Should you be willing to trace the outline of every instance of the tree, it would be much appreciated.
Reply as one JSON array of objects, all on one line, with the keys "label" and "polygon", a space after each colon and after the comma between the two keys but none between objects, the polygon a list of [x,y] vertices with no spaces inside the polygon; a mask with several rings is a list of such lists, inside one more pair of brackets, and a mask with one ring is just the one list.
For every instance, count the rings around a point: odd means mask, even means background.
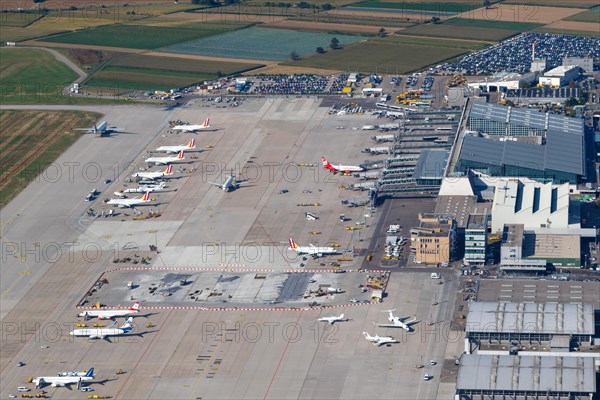
[{"label": "tree", "polygon": [[331,39],[330,48],[335,50],[339,48],[339,40],[335,37]]},{"label": "tree", "polygon": [[298,7],[301,8],[309,8],[311,7],[310,4],[304,1],[302,1],[298,3]]},{"label": "tree", "polygon": [[294,61],[296,61],[300,59],[300,55],[295,51],[292,51],[290,54],[290,59]]},{"label": "tree", "polygon": [[440,22],[440,18],[435,16],[431,18],[430,22],[434,24],[439,24]]},{"label": "tree", "polygon": [[381,37],[387,36],[386,35],[385,27],[384,29],[383,27],[379,29],[378,34]]},{"label": "tree", "polygon": [[322,9],[327,11],[328,10],[332,10],[334,7],[330,4],[328,3],[326,3],[321,6]]},{"label": "tree", "polygon": [[487,9],[492,5],[491,0],[483,0],[483,6]]},{"label": "tree", "polygon": [[317,53],[319,54],[323,54],[325,53],[325,49],[324,51],[323,47],[317,47],[316,50]]}]

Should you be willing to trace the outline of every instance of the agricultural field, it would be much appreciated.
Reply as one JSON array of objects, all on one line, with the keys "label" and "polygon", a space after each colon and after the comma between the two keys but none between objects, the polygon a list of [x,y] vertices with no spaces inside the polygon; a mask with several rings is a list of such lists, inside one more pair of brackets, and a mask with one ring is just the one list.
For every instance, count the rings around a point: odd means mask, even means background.
[{"label": "agricultural field", "polygon": [[[319,23],[326,23],[334,25],[336,24],[345,25],[351,25],[358,26],[363,25],[369,27],[386,27],[398,29],[409,27],[415,25],[416,22],[407,22],[405,18],[383,18],[365,17],[367,16],[359,17],[337,15],[333,15],[319,20]],[[296,17],[287,21],[300,21],[313,23],[316,19],[309,17]]]},{"label": "agricultural field", "polygon": [[263,29],[255,27],[184,43],[161,49],[162,52],[219,57],[258,60],[282,61],[290,58],[290,53],[295,50],[300,56],[313,53],[318,46],[328,48],[332,38],[336,36],[341,46],[364,39],[362,36],[339,35],[311,32],[300,32],[276,29]]},{"label": "agricultural field", "polygon": [[339,50],[328,49],[326,54],[318,54],[293,62],[288,62],[283,65],[346,71],[350,70],[366,73],[393,74],[401,74],[417,70],[432,64],[436,64],[468,52],[468,50],[450,47],[451,41],[447,41],[447,46],[436,46],[411,42],[407,43],[381,40],[372,41],[350,44]]},{"label": "agricultural field", "polygon": [[557,22],[543,26],[543,27],[536,29],[536,31],[541,32],[545,32],[561,34],[574,35],[590,36],[595,37],[600,37],[600,24],[587,22],[567,21],[557,21]]},{"label": "agricultural field", "polygon": [[489,8],[480,8],[464,13],[458,16],[465,19],[485,20],[490,21],[501,21],[521,23],[530,23],[547,24],[565,18],[583,11],[582,9],[557,7],[546,7],[512,4],[508,4],[504,3],[495,4]]},{"label": "agricultural field", "polygon": [[124,91],[137,90],[151,91],[156,90],[167,90],[186,86],[206,80],[213,80],[221,76],[239,73],[258,68],[263,65],[231,62],[221,62],[173,57],[168,57],[132,54],[115,57],[101,70],[97,72],[85,83],[86,87],[112,88]]},{"label": "agricultural field", "polygon": [[139,25],[116,25],[118,26],[102,27],[91,30],[80,31],[47,38],[40,40],[46,42],[53,42],[83,45],[91,45],[137,49],[154,49],[192,40],[197,39],[204,38],[226,32],[226,30],[159,27],[155,27]]},{"label": "agricultural field", "polygon": [[593,9],[591,10],[585,11],[578,14],[573,15],[564,19],[566,21],[590,22],[593,23],[600,24],[600,10]]},{"label": "agricultural field", "polygon": [[102,116],[100,114],[85,112],[57,112],[0,110],[0,165],[4,165],[0,173],[0,209],[3,207],[43,171],[49,165],[79,138],[80,134],[69,130],[74,126],[90,126]]},{"label": "agricultural field", "polygon": [[393,32],[398,29],[397,27],[366,25],[343,24],[337,23],[312,22],[307,21],[288,20],[279,22],[261,25],[261,28],[265,28],[291,30],[309,32],[326,32],[332,34],[343,34],[376,35],[382,27],[389,33]]},{"label": "agricultural field", "polygon": [[39,19],[42,18],[42,15],[38,13],[0,13],[0,25],[14,27],[20,27],[22,28],[27,26]]},{"label": "agricultural field", "polygon": [[369,41],[376,42],[390,42],[398,44],[423,46],[432,47],[448,47],[462,50],[473,51],[479,50],[487,46],[488,42],[471,40],[466,41],[454,39],[436,38],[415,37],[398,35],[382,38],[374,38]]},{"label": "agricultural field", "polygon": [[352,4],[351,8],[370,8],[377,9],[406,10],[410,10],[423,11],[435,13],[448,13],[452,14],[461,13],[481,7],[481,2],[473,3],[451,2],[442,1],[436,2],[394,2],[374,0],[368,1]]},{"label": "agricultural field", "polygon": [[597,0],[571,0],[567,1],[561,0],[505,0],[502,4],[511,4],[530,5],[542,7],[546,7],[553,6],[557,7],[578,8],[588,8],[593,7],[598,5]]},{"label": "agricultural field", "polygon": [[[445,38],[470,39],[476,38],[477,40],[488,41],[499,41],[515,35],[521,32],[520,30],[514,30],[494,28],[493,26],[503,25],[499,24],[494,21],[482,21],[481,26],[476,26],[478,25],[475,21],[467,23],[453,23],[448,20],[438,24],[423,24],[396,32],[401,35],[411,35],[432,37]],[[483,27],[489,22],[490,27]],[[542,25],[534,25],[534,27]]]}]

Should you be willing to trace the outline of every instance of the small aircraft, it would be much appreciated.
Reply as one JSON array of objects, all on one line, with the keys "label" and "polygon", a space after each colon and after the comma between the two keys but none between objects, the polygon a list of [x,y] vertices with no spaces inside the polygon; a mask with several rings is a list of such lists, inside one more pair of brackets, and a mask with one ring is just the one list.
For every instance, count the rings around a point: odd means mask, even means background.
[{"label": "small aircraft", "polygon": [[147,203],[151,201],[150,196],[150,191],[147,191],[141,198],[125,199],[127,198],[111,199],[105,203],[108,205],[115,205],[121,208],[133,207],[137,205]]},{"label": "small aircraft", "polygon": [[318,321],[330,323],[328,324],[332,325],[336,322],[345,321],[347,321],[347,319],[344,319],[344,315],[343,313],[339,316],[335,316],[318,318]]},{"label": "small aircraft", "polygon": [[149,179],[153,180],[172,175],[173,174],[172,170],[173,166],[169,165],[164,171],[144,172],[139,172],[132,174],[132,177],[144,179]]},{"label": "small aircraft", "polygon": [[159,183],[161,184],[146,185],[140,186],[136,188],[133,188],[125,189],[123,193],[142,193],[149,192],[162,191],[166,186],[164,182]]},{"label": "small aircraft", "polygon": [[114,132],[119,132],[123,130],[121,128],[113,127],[109,127],[107,121],[103,121],[98,124],[94,124],[94,126],[89,128],[76,128],[72,130],[79,131],[83,131],[86,133],[92,133],[97,134],[101,137],[105,137],[109,135]]},{"label": "small aircraft", "polygon": [[50,384],[53,387],[67,387],[67,389],[72,390],[70,386],[72,384],[77,384],[77,388],[80,389],[81,387],[81,383],[85,381],[91,381],[94,377],[94,368],[90,368],[84,376],[59,376],[37,377],[31,381],[36,385],[37,390],[46,384]]},{"label": "small aircraft", "polygon": [[367,340],[371,342],[376,346],[380,346],[384,344],[399,343],[399,342],[392,337],[379,337],[378,335],[372,336],[367,332],[362,333],[366,340]]},{"label": "small aircraft", "polygon": [[195,139],[191,139],[189,143],[186,145],[164,146],[161,146],[155,150],[160,152],[162,152],[161,151],[169,153],[178,153],[181,151],[192,149],[195,149]]},{"label": "small aircraft", "polygon": [[175,126],[170,129],[175,130],[177,130],[185,132],[194,132],[198,130],[206,129],[210,127],[210,119],[208,118],[202,122],[202,124],[180,125]]},{"label": "small aircraft", "polygon": [[336,248],[332,247],[322,247],[314,246],[313,244],[309,244],[309,246],[298,246],[292,238],[289,238],[289,249],[295,251],[299,254],[307,254],[314,255],[320,257],[327,254],[337,254],[340,252]]},{"label": "small aircraft", "polygon": [[381,312],[388,312],[389,314],[388,320],[392,323],[390,324],[375,324],[379,327],[396,328],[401,328],[411,333],[414,329],[410,326],[419,322],[416,318],[414,318],[408,321],[404,321],[409,317],[401,318],[393,315],[393,311],[396,309],[391,310],[386,310]]},{"label": "small aircraft", "polygon": [[106,328],[92,328],[76,329],[70,332],[70,335],[79,337],[80,336],[87,337],[90,339],[102,339],[106,340],[110,342],[109,337],[114,336],[118,336],[126,334],[130,332],[133,328],[133,317],[129,317],[124,325],[119,328],[113,328],[112,326],[116,324],[116,319],[110,327]]},{"label": "small aircraft", "polygon": [[178,161],[184,160],[185,158],[184,150],[181,150],[178,154],[177,156],[155,157],[150,157],[145,159],[144,161],[150,163],[167,165]]},{"label": "small aircraft", "polygon": [[341,165],[342,164],[333,165],[327,160],[325,156],[322,156],[323,167],[329,170],[334,173],[340,172],[348,174],[351,172],[359,172],[364,171],[364,168],[363,168],[359,166]]},{"label": "small aircraft", "polygon": [[114,309],[106,310],[92,309],[84,311],[78,314],[79,317],[84,317],[86,320],[91,317],[96,317],[100,320],[107,319],[111,319],[115,317],[121,316],[125,316],[139,312],[139,302],[135,302],[133,306],[128,309],[124,310],[120,309]]}]

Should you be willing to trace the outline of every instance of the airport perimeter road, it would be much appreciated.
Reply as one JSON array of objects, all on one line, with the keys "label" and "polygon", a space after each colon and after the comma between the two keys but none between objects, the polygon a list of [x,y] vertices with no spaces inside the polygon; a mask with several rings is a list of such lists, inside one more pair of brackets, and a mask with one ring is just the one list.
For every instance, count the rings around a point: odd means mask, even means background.
[{"label": "airport perimeter road", "polygon": [[[0,109],[41,110],[85,110],[103,113],[109,125],[123,128],[126,132],[107,137],[98,137],[92,134],[83,136],[1,211],[2,278],[0,284],[0,318],[3,322],[15,305],[45,273],[50,265],[63,255],[73,250],[70,244],[86,229],[81,224],[80,218],[89,206],[83,199],[94,187],[101,192],[100,197],[111,197],[103,192],[106,179],[114,180],[146,146],[168,123],[170,113],[155,107],[127,105],[123,106],[9,106]],[[90,249],[90,258],[96,249]]]}]

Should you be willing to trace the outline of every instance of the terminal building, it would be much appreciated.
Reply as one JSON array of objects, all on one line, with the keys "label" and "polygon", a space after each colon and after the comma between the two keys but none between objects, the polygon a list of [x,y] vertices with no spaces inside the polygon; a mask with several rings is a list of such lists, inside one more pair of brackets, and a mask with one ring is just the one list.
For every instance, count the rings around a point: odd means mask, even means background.
[{"label": "terminal building", "polygon": [[[469,306],[466,325],[465,352],[469,354],[474,353],[537,355],[579,355],[584,353],[573,350],[592,346],[595,332],[594,311],[592,304],[530,303],[484,302],[473,302]],[[600,356],[597,352],[585,354],[596,357]]]},{"label": "terminal building", "polygon": [[487,228],[488,216],[485,214],[469,214],[468,221],[465,230],[465,247],[463,261],[468,265],[484,265],[486,260],[487,236]]},{"label": "terminal building", "polygon": [[469,129],[471,134],[464,134],[456,168],[458,172],[465,173],[469,170],[474,170],[490,176],[503,177],[526,177],[544,182],[565,183],[578,183],[585,174],[585,152],[583,119],[570,118],[542,112],[532,109],[522,109],[489,104],[474,103],[469,116]]},{"label": "terminal building", "polygon": [[410,232],[411,236],[411,250],[415,255],[415,262],[429,264],[446,264],[450,262],[456,254],[456,225],[453,219],[433,214],[419,214],[418,216],[420,223],[419,227],[411,228]]},{"label": "terminal building", "polygon": [[457,379],[455,400],[592,400],[596,390],[596,375],[593,359],[584,357],[489,355],[463,354],[460,359]]}]

